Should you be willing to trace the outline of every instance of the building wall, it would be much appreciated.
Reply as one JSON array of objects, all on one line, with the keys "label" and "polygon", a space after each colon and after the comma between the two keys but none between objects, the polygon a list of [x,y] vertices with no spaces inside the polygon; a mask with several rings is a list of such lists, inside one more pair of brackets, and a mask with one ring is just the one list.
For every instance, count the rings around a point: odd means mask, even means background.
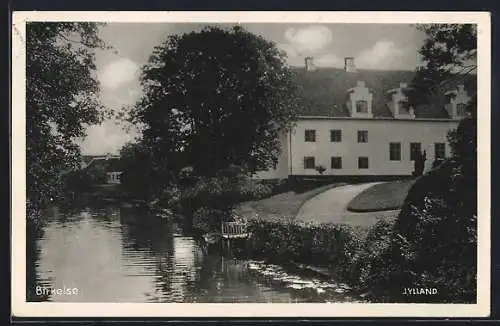
[{"label": "building wall", "polygon": [[[421,150],[426,151],[427,159],[425,163],[425,171],[430,169],[435,158],[434,143],[438,142],[445,143],[445,151],[448,158],[451,153],[447,138],[448,131],[457,127],[459,121],[447,120],[398,120],[376,119],[304,119],[299,121],[291,137],[291,175],[319,175],[315,169],[304,169],[304,156],[315,156],[315,166],[321,165],[327,168],[323,175],[411,175],[414,170],[414,162],[410,160],[410,142],[421,143]],[[389,142],[401,142],[401,161],[389,161]],[[330,142],[330,129],[337,129],[342,130],[342,142]],[[305,129],[316,129],[316,142],[305,142]],[[331,169],[331,156],[342,157],[342,169]],[[357,130],[368,130],[368,143],[358,143]],[[369,157],[369,169],[358,169],[358,157]]]}]

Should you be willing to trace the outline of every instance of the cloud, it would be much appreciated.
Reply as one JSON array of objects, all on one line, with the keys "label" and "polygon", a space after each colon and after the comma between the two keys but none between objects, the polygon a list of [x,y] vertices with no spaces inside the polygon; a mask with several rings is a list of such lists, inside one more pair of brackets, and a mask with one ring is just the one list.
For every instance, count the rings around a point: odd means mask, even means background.
[{"label": "cloud", "polygon": [[117,153],[122,146],[129,141],[133,140],[136,135],[135,131],[126,132],[120,125],[116,125],[114,121],[108,120],[99,125],[94,125],[87,128],[87,135],[81,142],[82,154],[98,155],[108,153]]},{"label": "cloud", "polygon": [[321,67],[333,67],[340,68],[344,66],[344,60],[340,58],[333,54],[326,54],[314,60],[316,66]]},{"label": "cloud", "polygon": [[405,51],[397,47],[393,41],[381,40],[374,44],[371,48],[361,51],[355,58],[356,67],[367,69],[395,69],[400,68],[403,64],[402,59],[405,59]]},{"label": "cloud", "polygon": [[325,26],[319,25],[315,25],[302,28],[288,28],[285,33],[285,38],[294,49],[299,55],[310,55],[316,53],[324,48],[332,42],[332,34],[330,29]]},{"label": "cloud", "polygon": [[122,58],[111,62],[105,66],[99,74],[99,80],[102,86],[112,89],[116,89],[122,85],[128,83],[132,81],[137,77],[137,73],[139,69],[138,65],[133,61],[127,58]]},{"label": "cloud", "polygon": [[281,44],[277,44],[277,47],[281,50],[285,52],[287,56],[287,63],[292,66],[303,65],[304,65],[304,58],[300,56],[292,45],[280,43]]}]

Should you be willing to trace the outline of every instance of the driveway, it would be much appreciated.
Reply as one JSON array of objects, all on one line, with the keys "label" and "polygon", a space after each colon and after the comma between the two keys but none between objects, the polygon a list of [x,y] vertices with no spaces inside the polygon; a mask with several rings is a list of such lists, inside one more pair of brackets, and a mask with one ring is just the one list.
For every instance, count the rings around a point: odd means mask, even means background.
[{"label": "driveway", "polygon": [[383,211],[379,212],[351,212],[346,209],[349,202],[356,196],[363,191],[380,182],[368,183],[342,186],[328,190],[312,198],[302,205],[297,215],[297,219],[308,221],[313,221],[344,224],[366,226],[373,225],[379,218],[388,218],[396,216],[400,210]]}]

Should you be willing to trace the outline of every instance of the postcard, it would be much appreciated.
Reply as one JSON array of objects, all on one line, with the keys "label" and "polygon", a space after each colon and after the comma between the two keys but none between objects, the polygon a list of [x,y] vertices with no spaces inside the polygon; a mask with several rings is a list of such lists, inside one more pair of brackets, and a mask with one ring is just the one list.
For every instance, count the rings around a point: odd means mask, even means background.
[{"label": "postcard", "polygon": [[490,78],[491,74],[490,15],[483,12],[64,12],[13,12],[12,38],[12,314],[17,317],[482,317],[490,314]]}]

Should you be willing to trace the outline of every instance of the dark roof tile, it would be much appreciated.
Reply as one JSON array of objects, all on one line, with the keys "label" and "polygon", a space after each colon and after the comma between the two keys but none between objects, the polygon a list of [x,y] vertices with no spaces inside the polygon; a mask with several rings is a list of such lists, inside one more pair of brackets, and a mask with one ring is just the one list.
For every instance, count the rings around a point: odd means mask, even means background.
[{"label": "dark roof tile", "polygon": [[[374,117],[392,117],[392,110],[388,107],[389,97],[388,91],[399,87],[401,83],[410,84],[415,73],[413,71],[361,70],[354,72],[347,72],[343,69],[335,68],[318,68],[313,71],[308,71],[302,66],[293,68],[300,110],[298,115],[305,116],[318,116],[349,117],[349,111],[346,104],[348,99],[348,90],[356,86],[358,81],[364,81],[366,86],[373,93],[372,112]],[[448,118],[443,99],[439,99],[432,105],[415,108],[415,114],[417,118]],[[456,88],[458,83],[464,83],[466,90],[470,93],[475,84],[470,82],[470,77],[468,81],[459,80],[444,87],[448,89]]]}]

